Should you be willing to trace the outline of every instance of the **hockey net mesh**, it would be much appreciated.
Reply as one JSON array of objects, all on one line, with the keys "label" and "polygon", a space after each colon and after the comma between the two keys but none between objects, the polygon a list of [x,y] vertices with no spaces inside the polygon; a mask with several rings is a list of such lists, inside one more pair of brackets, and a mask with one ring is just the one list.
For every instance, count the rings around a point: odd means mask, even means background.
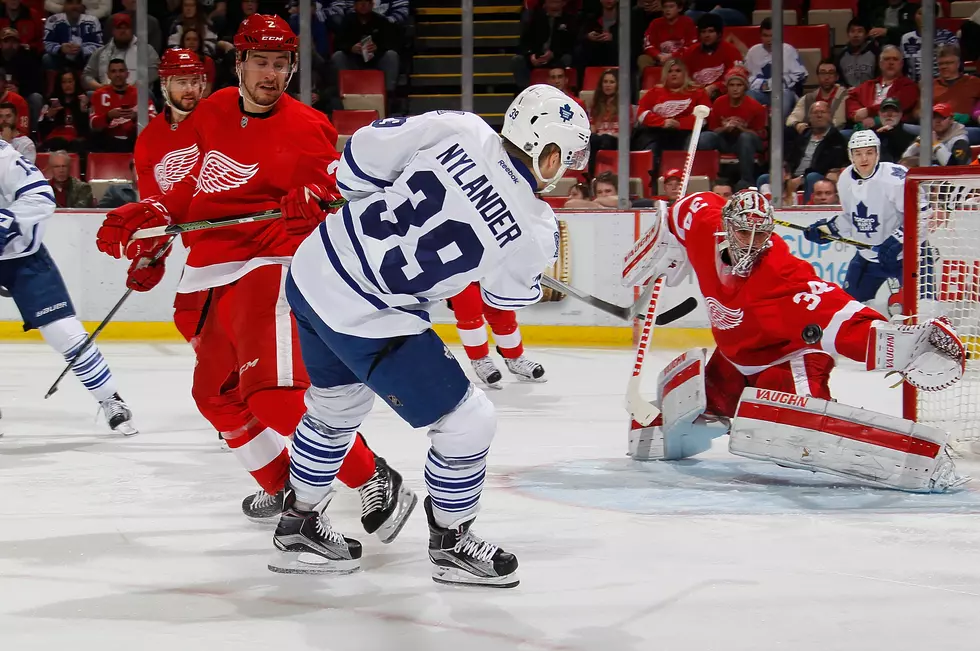
[{"label": "hockey net mesh", "polygon": [[[966,346],[968,353],[965,375],[959,383],[948,389],[936,392],[907,391],[905,405],[906,416],[948,431],[953,447],[962,453],[980,454],[980,171],[974,176],[969,176],[913,181],[918,187],[909,192],[906,199],[905,260],[917,259],[917,270],[906,269],[905,284],[906,312],[917,315],[918,322],[941,315],[947,316]],[[908,206],[913,196],[917,197],[918,206]],[[910,297],[910,281],[917,289]],[[909,235],[912,228],[917,231],[916,236]]]}]

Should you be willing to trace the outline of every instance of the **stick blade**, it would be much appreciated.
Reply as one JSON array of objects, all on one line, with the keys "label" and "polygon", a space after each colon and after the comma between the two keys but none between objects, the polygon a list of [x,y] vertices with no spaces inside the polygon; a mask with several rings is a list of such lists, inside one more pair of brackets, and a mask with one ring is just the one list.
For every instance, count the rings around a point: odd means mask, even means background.
[{"label": "stick blade", "polygon": [[697,307],[698,303],[696,297],[690,296],[679,304],[666,310],[655,318],[655,325],[660,326],[667,325],[691,313]]}]

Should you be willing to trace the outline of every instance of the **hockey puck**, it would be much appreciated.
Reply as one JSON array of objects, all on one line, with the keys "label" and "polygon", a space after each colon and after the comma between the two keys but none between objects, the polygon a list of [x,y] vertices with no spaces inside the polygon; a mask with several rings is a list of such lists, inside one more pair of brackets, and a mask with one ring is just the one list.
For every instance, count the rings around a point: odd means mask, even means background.
[{"label": "hockey puck", "polygon": [[819,325],[815,324],[810,324],[805,326],[802,332],[802,339],[806,344],[811,345],[818,343],[822,339],[823,331]]}]

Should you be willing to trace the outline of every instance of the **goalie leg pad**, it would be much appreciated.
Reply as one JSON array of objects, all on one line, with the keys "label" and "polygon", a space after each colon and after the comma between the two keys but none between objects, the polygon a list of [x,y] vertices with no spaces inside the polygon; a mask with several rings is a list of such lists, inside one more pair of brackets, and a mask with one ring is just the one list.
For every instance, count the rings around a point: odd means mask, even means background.
[{"label": "goalie leg pad", "polygon": [[875,322],[868,340],[867,370],[886,370],[900,373],[909,384],[923,391],[938,391],[953,385],[960,380],[965,369],[965,348],[946,317],[941,317],[916,325],[902,325],[885,322]]},{"label": "goalie leg pad", "polygon": [[754,459],[772,461],[782,466],[828,473],[847,478],[860,480],[882,487],[918,493],[939,492],[966,482],[968,478],[956,477],[954,464],[946,449],[947,432],[901,418],[820,399],[763,389],[748,388],[743,391],[731,432],[729,449],[733,454]]}]

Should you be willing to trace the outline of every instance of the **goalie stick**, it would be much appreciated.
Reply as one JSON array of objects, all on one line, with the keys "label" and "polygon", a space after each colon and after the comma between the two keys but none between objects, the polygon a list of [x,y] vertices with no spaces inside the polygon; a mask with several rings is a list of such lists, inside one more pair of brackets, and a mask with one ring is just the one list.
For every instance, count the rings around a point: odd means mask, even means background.
[{"label": "goalie stick", "polygon": [[[91,346],[101,332],[108,324],[133,292],[133,288],[128,287],[126,291],[92,333],[84,342],[61,373],[50,387],[44,397],[46,400],[58,390],[58,386],[71,369],[75,363]],[[150,266],[155,264],[167,254],[177,236],[173,234],[166,243],[153,257],[149,259],[145,266]]]},{"label": "goalie stick", "polygon": [[[632,375],[627,385],[626,398],[626,407],[632,419],[644,426],[649,425],[657,416],[658,410],[653,404],[642,397],[640,390],[643,367],[652,332],[658,299],[664,280],[664,276],[659,276],[649,282],[652,288],[639,343],[637,348]],[[710,113],[709,107],[702,105],[696,105],[693,110],[695,121],[689,143],[681,183],[680,196],[685,196],[692,171],[697,144],[705,121]]]},{"label": "goalie stick", "polygon": [[[594,307],[599,310],[625,320],[630,321],[640,316],[648,304],[655,289],[654,282],[650,283],[641,295],[631,306],[620,306],[586,293],[549,276],[543,275],[540,283],[554,290],[563,293]],[[681,303],[665,311],[656,318],[655,325],[666,325],[692,312],[697,306],[697,300],[693,297],[689,297]]]}]

